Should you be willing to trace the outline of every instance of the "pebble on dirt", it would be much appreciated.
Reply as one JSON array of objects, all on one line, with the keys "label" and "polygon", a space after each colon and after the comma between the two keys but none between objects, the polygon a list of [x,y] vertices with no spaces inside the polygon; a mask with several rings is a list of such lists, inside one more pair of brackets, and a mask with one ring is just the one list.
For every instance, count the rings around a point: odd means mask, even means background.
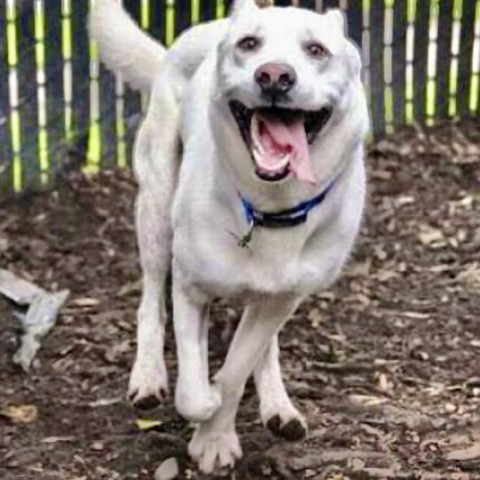
[{"label": "pebble on dirt", "polygon": [[178,477],[179,471],[178,463],[176,459],[172,457],[162,462],[160,466],[157,469],[154,476],[154,480],[172,480]]}]

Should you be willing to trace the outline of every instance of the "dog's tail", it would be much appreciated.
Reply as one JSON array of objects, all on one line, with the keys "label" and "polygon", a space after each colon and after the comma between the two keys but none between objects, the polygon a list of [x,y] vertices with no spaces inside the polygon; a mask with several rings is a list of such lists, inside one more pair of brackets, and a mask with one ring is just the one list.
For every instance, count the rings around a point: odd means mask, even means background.
[{"label": "dog's tail", "polygon": [[89,27],[91,38],[97,41],[100,58],[110,70],[119,75],[133,88],[147,93],[151,91],[155,78],[161,70],[166,51],[164,47],[143,31],[138,26],[122,7],[118,0],[96,0],[90,14]]}]

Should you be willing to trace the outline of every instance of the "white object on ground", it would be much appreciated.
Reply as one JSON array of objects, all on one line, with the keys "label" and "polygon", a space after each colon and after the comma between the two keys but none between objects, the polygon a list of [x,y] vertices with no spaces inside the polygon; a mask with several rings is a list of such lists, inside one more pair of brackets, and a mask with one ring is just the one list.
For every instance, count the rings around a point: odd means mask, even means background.
[{"label": "white object on ground", "polygon": [[15,363],[21,366],[24,371],[28,371],[36,354],[41,346],[41,339],[46,336],[54,325],[58,316],[59,311],[65,303],[70,293],[69,290],[64,290],[54,293],[50,293],[44,290],[28,281],[19,278],[7,270],[0,269],[0,293],[19,306],[28,307],[27,313],[17,315],[22,325],[23,333],[20,347],[15,354],[13,359]]},{"label": "white object on ground", "polygon": [[157,469],[154,476],[154,480],[172,480],[178,477],[179,471],[178,463],[176,458],[172,457],[164,461]]}]

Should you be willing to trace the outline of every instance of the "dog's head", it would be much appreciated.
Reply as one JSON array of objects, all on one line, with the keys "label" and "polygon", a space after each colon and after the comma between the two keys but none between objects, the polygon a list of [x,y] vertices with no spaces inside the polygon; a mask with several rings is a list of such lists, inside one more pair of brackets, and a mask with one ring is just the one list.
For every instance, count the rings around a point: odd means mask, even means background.
[{"label": "dog's head", "polygon": [[346,26],[343,13],[335,9],[324,14],[296,8],[258,8],[252,0],[238,0],[230,19],[230,28],[218,47],[218,67],[217,99],[228,113],[229,122],[235,126],[236,132],[248,149],[257,177],[265,182],[277,182],[290,177],[313,184],[316,180],[310,158],[312,150],[336,112],[344,107],[345,95],[352,83],[359,83],[361,64],[360,54],[345,35]]}]

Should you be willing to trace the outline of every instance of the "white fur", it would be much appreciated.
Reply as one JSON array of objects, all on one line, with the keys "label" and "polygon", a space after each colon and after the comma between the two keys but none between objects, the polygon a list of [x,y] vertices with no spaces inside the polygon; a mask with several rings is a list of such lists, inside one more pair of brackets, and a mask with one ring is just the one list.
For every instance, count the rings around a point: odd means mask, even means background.
[{"label": "white fur", "polygon": [[[254,372],[263,423],[277,416],[282,426],[294,421],[305,428],[305,421],[289,399],[281,377],[277,335],[304,297],[332,284],[349,255],[361,221],[365,195],[364,140],[370,122],[360,78],[360,54],[344,36],[344,18],[335,11],[322,15],[294,8],[257,8],[251,0],[242,0],[228,19],[192,28],[169,49],[152,87],[149,111],[136,141],[134,165],[140,188],[137,207],[137,229],[144,280],[144,289],[139,314],[137,357],[131,379],[130,392],[136,401],[165,389],[167,384],[162,354],[165,318],[163,289],[168,268],[172,260],[174,320],[179,368],[175,402],[180,413],[199,424],[188,449],[203,471],[210,472],[218,466],[232,465],[242,455],[235,429],[235,417],[247,378]],[[334,108],[331,119],[309,150],[318,184],[307,186],[290,177],[276,184],[261,182],[255,175],[251,157],[227,105],[230,99],[240,100],[251,109],[261,103],[258,87],[254,81],[254,71],[265,62],[287,62],[297,72],[298,82],[290,93],[292,109],[317,110],[328,104]],[[217,296],[240,297],[247,306],[221,369],[210,383],[208,364],[208,305]],[[305,224],[295,227],[278,229],[256,228],[248,248],[240,248],[234,235],[243,236],[249,229],[240,201],[240,194],[251,201],[258,210],[276,212],[296,205],[325,189],[334,179],[334,184],[323,203],[311,211]],[[235,45],[248,34],[261,37],[263,46],[256,52],[242,52]],[[304,45],[312,41],[321,42],[331,54],[324,58],[310,58]],[[104,42],[99,51],[107,63],[118,46]],[[97,0],[113,11],[112,0]],[[183,148],[181,163],[178,153],[181,141]],[[147,65],[139,63],[138,68],[148,70]]]},{"label": "white fur", "polygon": [[154,81],[161,69],[166,50],[146,34],[141,32],[129,15],[123,10],[120,0],[98,0],[94,2],[89,23],[90,36],[97,41],[103,62],[133,88],[146,92],[151,90]]},{"label": "white fur", "polygon": [[265,425],[278,414],[280,422],[280,427],[286,426],[293,420],[297,420],[306,432],[307,426],[305,420],[293,404],[286,391],[282,378],[279,360],[279,354],[278,337],[275,336],[262,359],[255,368],[254,375],[256,387],[260,401],[260,416],[263,423]]}]

